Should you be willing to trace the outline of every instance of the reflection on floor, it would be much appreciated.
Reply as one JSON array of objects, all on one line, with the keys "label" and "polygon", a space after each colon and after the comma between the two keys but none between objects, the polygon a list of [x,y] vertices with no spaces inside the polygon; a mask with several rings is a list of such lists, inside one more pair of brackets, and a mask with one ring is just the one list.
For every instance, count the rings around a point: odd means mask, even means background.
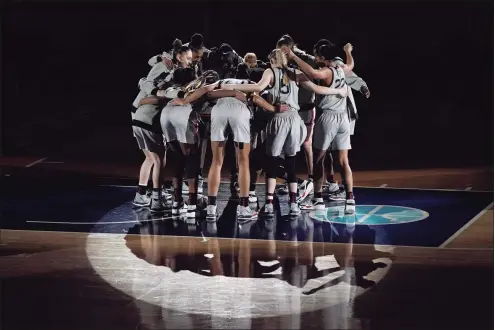
[{"label": "reflection on floor", "polygon": [[[278,196],[275,215],[239,225],[235,218],[237,201],[231,198],[227,187],[222,186],[219,201],[220,217],[217,223],[207,223],[201,216],[193,225],[165,214],[154,215],[147,209],[134,209],[130,202],[135,192],[135,188],[94,186],[88,183],[81,186],[67,185],[35,186],[31,195],[23,194],[18,183],[2,199],[6,217],[3,226],[23,231],[7,231],[0,259],[0,277],[2,281],[3,329],[214,329],[491,329],[493,306],[485,302],[492,298],[493,251],[434,249],[490,202],[490,194],[382,189],[355,189],[359,204],[356,216],[342,217],[339,204],[330,204],[323,214],[307,212],[296,218],[288,217],[286,196]],[[388,243],[432,247],[383,246]],[[262,197],[264,186],[259,185],[259,192]]]}]

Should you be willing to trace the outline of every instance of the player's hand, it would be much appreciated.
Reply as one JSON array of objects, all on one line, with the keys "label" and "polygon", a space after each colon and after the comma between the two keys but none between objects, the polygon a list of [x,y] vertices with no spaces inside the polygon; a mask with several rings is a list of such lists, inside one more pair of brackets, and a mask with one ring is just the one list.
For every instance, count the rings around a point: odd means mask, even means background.
[{"label": "player's hand", "polygon": [[279,113],[280,112],[285,112],[291,109],[290,108],[287,104],[275,104],[275,112]]},{"label": "player's hand", "polygon": [[183,99],[179,98],[176,98],[172,100],[172,105],[178,106],[182,106],[186,104],[185,103]]},{"label": "player's hand", "polygon": [[338,90],[338,95],[340,95],[342,97],[347,97],[348,93],[348,89],[347,86]]},{"label": "player's hand", "polygon": [[244,93],[240,92],[235,92],[235,98],[243,102],[247,102],[248,101],[247,97]]},{"label": "player's hand", "polygon": [[349,52],[349,53],[353,51],[353,47],[352,44],[348,43],[344,46],[344,50],[345,52]]},{"label": "player's hand", "polygon": [[369,88],[365,85],[363,85],[360,90],[363,95],[365,95],[366,98],[369,98],[370,96],[370,92]]},{"label": "player's hand", "polygon": [[280,50],[286,55],[288,59],[292,59],[295,55],[293,51],[287,46],[285,45],[281,47]]}]

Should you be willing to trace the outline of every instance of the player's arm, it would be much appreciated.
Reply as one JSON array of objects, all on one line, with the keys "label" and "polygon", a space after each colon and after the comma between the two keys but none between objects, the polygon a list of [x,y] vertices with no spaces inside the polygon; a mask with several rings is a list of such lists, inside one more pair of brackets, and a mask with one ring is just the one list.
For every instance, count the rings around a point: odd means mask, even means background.
[{"label": "player's arm", "polygon": [[141,99],[139,102],[139,106],[141,106],[147,104],[156,105],[160,103],[160,97],[154,96],[149,96],[151,97],[146,97]]},{"label": "player's arm", "polygon": [[262,97],[256,94],[253,94],[250,96],[253,103],[258,106],[270,112],[283,112],[284,110],[283,106],[277,105],[273,105],[268,102]]},{"label": "player's arm", "polygon": [[191,103],[197,100],[207,93],[212,91],[217,87],[220,82],[221,81],[218,81],[214,83],[209,85],[204,86],[198,89],[184,98],[177,98],[173,100],[173,104],[176,105],[186,105]]},{"label": "player's arm", "polygon": [[[324,95],[339,95],[343,97],[347,96],[347,86],[344,87],[339,89],[326,87],[324,86],[318,86],[308,79],[308,77],[301,72],[300,71],[296,71],[297,76],[297,80],[301,87],[302,87],[317,94]],[[331,74],[331,70],[329,70],[330,72]]]},{"label": "player's arm", "polygon": [[287,52],[287,54],[288,58],[292,60],[297,64],[301,71],[311,79],[317,79],[321,80],[330,78],[332,73],[330,69],[326,68],[320,69],[314,69],[311,65],[307,63],[298,56],[291,50],[287,48],[283,50]]},{"label": "player's arm", "polygon": [[310,65],[310,66],[314,68],[317,67],[315,57],[309,54],[304,51],[299,49],[295,46],[294,45],[293,51],[295,55],[296,55],[306,63]]},{"label": "player's arm", "polygon": [[268,87],[273,78],[273,73],[271,69],[266,69],[268,70],[265,70],[261,79],[258,83],[254,84],[236,84],[226,85],[221,88],[231,90],[236,90],[248,93],[257,92],[259,93],[267,87]]},{"label": "player's arm", "polygon": [[207,93],[208,98],[217,99],[217,98],[232,97],[236,98],[243,102],[247,102],[247,99],[245,94],[241,92],[233,90],[217,89],[219,90],[214,90]]},{"label": "player's arm", "polygon": [[365,81],[355,73],[352,71],[346,76],[345,81],[346,79],[346,84],[352,88],[353,89],[359,91],[368,98],[370,97],[370,92],[368,87]]},{"label": "player's arm", "polygon": [[348,43],[344,46],[344,50],[346,54],[346,64],[342,65],[341,66],[344,71],[344,72],[347,76],[354,68],[354,60],[352,54],[353,46],[349,43]]}]

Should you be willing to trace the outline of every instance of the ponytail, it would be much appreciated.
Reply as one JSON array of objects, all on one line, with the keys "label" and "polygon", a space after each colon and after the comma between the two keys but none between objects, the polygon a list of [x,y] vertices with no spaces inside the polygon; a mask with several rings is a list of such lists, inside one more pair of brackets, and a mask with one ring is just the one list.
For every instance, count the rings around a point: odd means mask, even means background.
[{"label": "ponytail", "polygon": [[269,59],[273,59],[273,63],[275,67],[283,69],[283,76],[282,80],[284,85],[288,85],[290,81],[289,77],[287,73],[288,66],[288,62],[286,57],[284,53],[279,49],[274,49],[270,54]]}]

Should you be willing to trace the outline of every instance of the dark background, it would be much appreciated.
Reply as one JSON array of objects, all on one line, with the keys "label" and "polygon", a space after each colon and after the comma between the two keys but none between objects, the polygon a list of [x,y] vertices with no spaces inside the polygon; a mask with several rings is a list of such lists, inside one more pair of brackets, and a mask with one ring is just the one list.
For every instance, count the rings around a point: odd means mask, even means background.
[{"label": "dark background", "polygon": [[438,2],[376,1],[363,2],[353,1],[250,2],[232,1],[223,3],[182,1],[176,2],[115,1],[111,2],[40,2],[2,2],[2,118],[3,154],[63,157],[139,164],[143,160],[131,133],[130,110],[138,92],[137,81],[151,70],[146,61],[151,57],[170,47],[175,36],[187,42],[194,32],[204,34],[206,46],[219,46],[221,42],[228,42],[242,56],[251,50],[264,60],[282,34],[289,33],[302,49],[309,50],[318,39],[327,38],[341,46],[350,41],[354,46],[355,72],[368,83],[372,96],[367,101],[360,93],[355,93],[360,118],[352,142],[351,163],[354,169],[372,169],[475,166],[493,166],[493,1]]}]

